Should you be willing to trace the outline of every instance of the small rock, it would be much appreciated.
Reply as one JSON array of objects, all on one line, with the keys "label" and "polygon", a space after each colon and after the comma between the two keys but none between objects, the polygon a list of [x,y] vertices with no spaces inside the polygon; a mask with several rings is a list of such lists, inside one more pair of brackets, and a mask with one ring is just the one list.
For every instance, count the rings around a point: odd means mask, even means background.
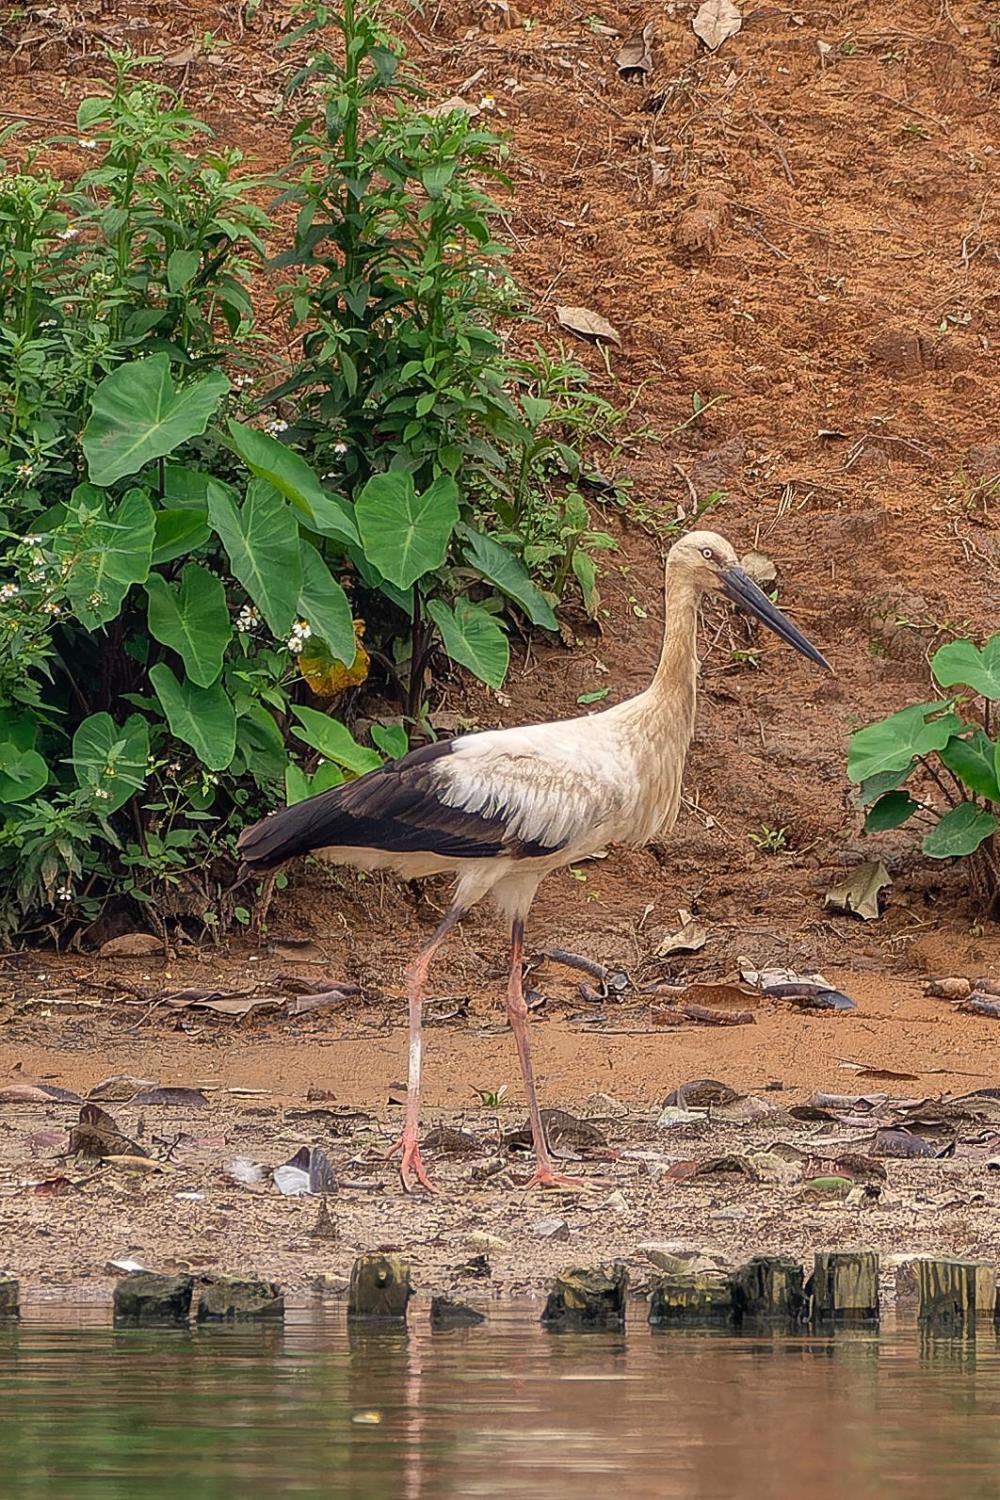
[{"label": "small rock", "polygon": [[620,1190],[613,1190],[600,1206],[601,1207],[616,1213],[623,1213],[629,1211],[629,1204]]},{"label": "small rock", "polygon": [[454,1328],[475,1326],[486,1321],[485,1315],[467,1303],[444,1295],[436,1295],[431,1299],[430,1324],[432,1330],[441,1331]]},{"label": "small rock", "polygon": [[597,1092],[590,1095],[585,1103],[588,1114],[604,1118],[624,1118],[629,1112],[628,1107],[616,1098],[606,1093]]},{"label": "small rock", "polygon": [[799,1164],[774,1151],[762,1151],[749,1154],[747,1159],[755,1170],[761,1181],[789,1185],[800,1180],[801,1173]]},{"label": "small rock", "polygon": [[314,1289],[323,1297],[336,1297],[343,1296],[349,1289],[349,1276],[343,1273],[331,1272],[322,1272],[314,1279]]},{"label": "small rock", "polygon": [[705,1115],[701,1112],[674,1106],[669,1106],[663,1109],[656,1122],[658,1128],[664,1129],[697,1124],[702,1126],[705,1122]]},{"label": "small rock", "polygon": [[196,1307],[197,1322],[214,1321],[256,1321],[273,1318],[284,1318],[284,1298],[278,1284],[253,1278],[225,1277],[212,1277],[200,1286]]},{"label": "small rock", "polygon": [[0,1277],[0,1318],[19,1318],[19,1282],[11,1273],[1,1272]]},{"label": "small rock", "polygon": [[492,1251],[501,1251],[509,1248],[510,1242],[497,1235],[484,1231],[476,1231],[467,1235],[464,1242],[468,1249],[479,1253]]},{"label": "small rock", "polygon": [[748,1208],[735,1207],[727,1207],[712,1211],[709,1215],[709,1218],[714,1221],[740,1221],[748,1217]]},{"label": "small rock", "polygon": [[727,1265],[727,1259],[718,1249],[692,1241],[671,1240],[667,1241],[642,1242],[637,1249],[658,1268],[667,1272],[688,1271],[696,1273],[713,1270],[723,1270]]},{"label": "small rock", "polygon": [[168,1276],[142,1271],[125,1275],[114,1290],[114,1319],[116,1323],[147,1326],[153,1324],[186,1324],[189,1319],[193,1288],[193,1279],[190,1275]]},{"label": "small rock", "polygon": [[928,997],[944,999],[950,1001],[961,1001],[967,999],[972,992],[972,985],[968,979],[961,977],[943,977],[929,982],[925,988],[925,992]]},{"label": "small rock", "polygon": [[564,1240],[569,1238],[569,1226],[565,1220],[556,1216],[547,1216],[534,1221],[531,1226],[531,1232],[537,1238],[545,1240]]},{"label": "small rock", "polygon": [[108,940],[98,950],[98,956],[104,958],[133,957],[145,957],[164,954],[163,942],[152,934],[141,932],[133,932]]},{"label": "small rock", "polygon": [[751,1124],[768,1117],[784,1114],[783,1108],[772,1100],[759,1096],[749,1095],[713,1110],[712,1117],[714,1122],[734,1124]]},{"label": "small rock", "polygon": [[109,1260],[106,1264],[105,1269],[108,1274],[120,1275],[136,1273],[146,1269],[143,1263],[133,1258],[127,1257],[115,1260]]}]

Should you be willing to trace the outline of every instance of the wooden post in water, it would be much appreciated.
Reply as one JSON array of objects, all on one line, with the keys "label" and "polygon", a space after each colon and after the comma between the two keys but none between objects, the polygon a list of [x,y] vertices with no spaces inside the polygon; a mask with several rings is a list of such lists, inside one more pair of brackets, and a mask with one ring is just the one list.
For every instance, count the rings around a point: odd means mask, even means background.
[{"label": "wooden post in water", "polygon": [[357,1257],[352,1268],[348,1293],[348,1318],[353,1319],[377,1319],[405,1321],[408,1302],[412,1294],[409,1263],[399,1255],[388,1253],[368,1253]]},{"label": "wooden post in water", "polygon": [[649,1323],[651,1327],[685,1327],[731,1325],[733,1320],[733,1288],[731,1280],[724,1272],[674,1272],[664,1275],[654,1286],[650,1300]]},{"label": "wooden post in water", "polygon": [[621,1263],[615,1262],[611,1267],[573,1268],[561,1272],[554,1280],[541,1320],[544,1327],[553,1332],[618,1331],[625,1327],[625,1300],[628,1283],[628,1272]]},{"label": "wooden post in water", "polygon": [[879,1257],[876,1252],[867,1250],[816,1253],[813,1276],[806,1290],[811,1294],[811,1318],[814,1323],[857,1326],[877,1323],[879,1318]]},{"label": "wooden post in water", "polygon": [[787,1257],[759,1255],[754,1257],[730,1276],[733,1316],[737,1324],[749,1323],[794,1324],[801,1321],[805,1303],[803,1266]]},{"label": "wooden post in water", "polygon": [[0,1318],[16,1319],[20,1316],[19,1297],[19,1282],[12,1274],[0,1271]]},{"label": "wooden post in water", "polygon": [[993,1324],[997,1309],[997,1273],[994,1264],[980,1261],[966,1261],[948,1258],[934,1259],[927,1258],[917,1262],[918,1322],[927,1329],[955,1333],[972,1333]]}]

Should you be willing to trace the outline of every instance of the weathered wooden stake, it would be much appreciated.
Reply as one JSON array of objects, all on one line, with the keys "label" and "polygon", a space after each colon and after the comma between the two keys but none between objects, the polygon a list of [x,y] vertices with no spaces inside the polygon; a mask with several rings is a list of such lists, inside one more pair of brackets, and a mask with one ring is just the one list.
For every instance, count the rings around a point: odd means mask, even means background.
[{"label": "weathered wooden stake", "polygon": [[0,1318],[18,1318],[20,1313],[19,1302],[19,1282],[11,1273],[0,1273]]},{"label": "weathered wooden stake", "polygon": [[949,1332],[975,1332],[977,1324],[982,1328],[992,1325],[997,1309],[997,1268],[989,1262],[926,1258],[916,1264],[918,1303],[918,1322],[924,1327]]},{"label": "weathered wooden stake", "polygon": [[649,1324],[653,1327],[679,1327],[732,1325],[733,1319],[733,1288],[730,1278],[722,1272],[669,1272],[655,1284],[650,1299]]},{"label": "weathered wooden stake", "polygon": [[615,1331],[623,1329],[625,1324],[625,1300],[628,1283],[628,1272],[621,1263],[615,1262],[611,1267],[573,1268],[564,1271],[555,1278],[540,1321],[549,1331]]},{"label": "weathered wooden stake", "polygon": [[852,1251],[816,1253],[814,1271],[806,1291],[811,1295],[811,1317],[814,1322],[847,1325],[861,1325],[877,1323],[879,1318],[879,1255],[874,1251],[856,1250]]},{"label": "weathered wooden stake", "polygon": [[348,1293],[348,1317],[405,1321],[408,1302],[412,1294],[409,1263],[399,1255],[387,1253],[367,1253],[358,1257],[353,1264]]},{"label": "weathered wooden stake", "polygon": [[737,1324],[748,1323],[793,1324],[801,1321],[805,1303],[803,1266],[799,1263],[786,1257],[761,1255],[755,1257],[734,1272],[731,1277],[733,1316]]}]

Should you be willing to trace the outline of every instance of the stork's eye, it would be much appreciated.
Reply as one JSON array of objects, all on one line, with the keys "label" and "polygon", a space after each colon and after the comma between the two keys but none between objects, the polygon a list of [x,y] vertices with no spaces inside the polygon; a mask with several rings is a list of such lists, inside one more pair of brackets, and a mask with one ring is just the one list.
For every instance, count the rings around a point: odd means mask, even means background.
[{"label": "stork's eye", "polygon": [[711,547],[705,547],[701,549],[703,558],[711,561],[714,560],[714,554]]}]

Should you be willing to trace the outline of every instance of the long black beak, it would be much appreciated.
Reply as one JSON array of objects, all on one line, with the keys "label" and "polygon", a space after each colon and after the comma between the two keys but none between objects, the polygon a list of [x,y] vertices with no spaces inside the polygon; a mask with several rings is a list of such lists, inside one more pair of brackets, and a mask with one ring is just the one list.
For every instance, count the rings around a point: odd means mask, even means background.
[{"label": "long black beak", "polygon": [[809,659],[822,667],[832,670],[824,657],[783,613],[771,601],[741,567],[731,567],[723,573],[723,591],[729,599],[754,615],[783,640]]}]

